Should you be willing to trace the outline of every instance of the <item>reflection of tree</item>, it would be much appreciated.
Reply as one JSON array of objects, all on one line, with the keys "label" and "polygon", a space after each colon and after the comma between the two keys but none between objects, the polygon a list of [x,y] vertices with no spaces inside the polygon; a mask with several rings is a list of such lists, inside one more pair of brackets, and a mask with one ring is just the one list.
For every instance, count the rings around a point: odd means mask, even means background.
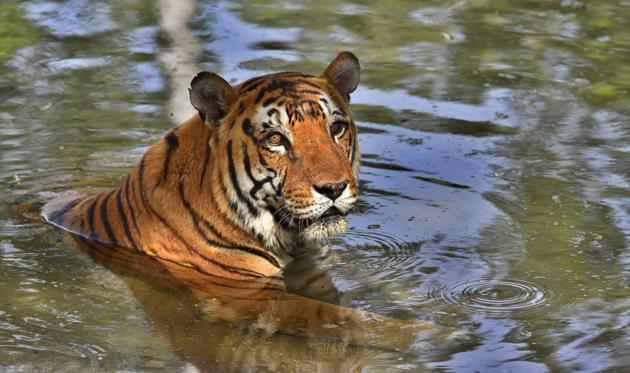
[{"label": "reflection of tree", "polygon": [[189,102],[188,91],[191,79],[200,71],[196,59],[199,53],[200,44],[188,27],[187,23],[197,7],[195,0],[159,0],[159,25],[163,38],[168,41],[168,45],[160,48],[158,58],[164,74],[168,78],[170,96],[168,104],[169,113],[173,122],[178,125],[191,117],[194,111]]},{"label": "reflection of tree", "polygon": [[[381,88],[407,88],[410,92],[427,97],[479,102],[485,90],[484,83],[502,87],[531,88],[550,81],[579,85],[569,89],[580,93],[590,100],[628,100],[621,93],[630,89],[630,67],[625,63],[630,55],[630,41],[625,28],[630,17],[630,8],[619,6],[613,1],[601,1],[584,4],[577,1],[545,2],[524,0],[423,2],[403,1],[368,1],[358,4],[345,4],[333,1],[298,1],[287,7],[285,1],[239,1],[233,5],[234,11],[245,21],[265,27],[282,28],[300,27],[304,32],[290,47],[315,59],[342,49],[356,50],[365,65],[364,84]],[[299,69],[303,62],[285,63],[288,69]]]},{"label": "reflection of tree", "polygon": [[12,4],[11,1],[0,3],[0,63],[14,51],[19,47],[35,43],[39,35],[29,22],[27,22],[22,11],[19,7]]},{"label": "reflection of tree", "polygon": [[[363,84],[381,88],[401,88],[406,87],[428,72],[427,67],[417,63],[412,46],[420,42],[426,42],[426,54],[422,57],[431,60],[443,57],[430,51],[432,46],[439,48],[444,39],[441,33],[447,31],[449,26],[441,24],[424,25],[409,14],[419,7],[416,2],[391,1],[370,1],[357,5],[328,1],[311,2],[307,1],[295,2],[289,7],[283,7],[279,1],[256,1],[252,2],[240,2],[233,9],[245,21],[267,27],[281,28],[298,27],[303,29],[300,38],[290,46],[310,57],[306,59],[323,61],[337,51],[345,49],[352,50],[359,54],[365,69]],[[285,68],[291,70],[307,70],[302,62],[286,63]],[[440,74],[446,71],[441,67],[430,73]]]}]

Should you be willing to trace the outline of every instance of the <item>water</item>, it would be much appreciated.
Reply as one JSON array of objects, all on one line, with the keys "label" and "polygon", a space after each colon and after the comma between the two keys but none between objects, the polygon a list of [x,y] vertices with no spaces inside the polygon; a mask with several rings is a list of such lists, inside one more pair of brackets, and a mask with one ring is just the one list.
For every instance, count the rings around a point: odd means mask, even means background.
[{"label": "water", "polygon": [[[190,1],[8,1],[0,4],[0,183],[4,190],[0,212],[0,371],[181,371],[185,369],[264,370],[395,370],[567,372],[620,371],[630,366],[630,66],[630,1],[428,1],[308,2],[216,1],[200,4]],[[338,51],[348,49],[358,54],[364,68],[361,86],[352,98],[363,154],[360,212],[351,218],[349,234],[333,242],[336,257],[320,265],[338,289],[337,302],[396,318],[434,320],[440,324],[474,331],[475,343],[439,353],[398,352],[352,348],[214,324],[195,317],[195,302],[172,289],[151,285],[129,273],[115,272],[92,261],[65,235],[44,225],[37,212],[43,203],[67,189],[88,192],[117,185],[149,144],[190,114],[186,88],[197,70],[214,70],[233,82],[268,72],[288,69],[318,74]]]}]

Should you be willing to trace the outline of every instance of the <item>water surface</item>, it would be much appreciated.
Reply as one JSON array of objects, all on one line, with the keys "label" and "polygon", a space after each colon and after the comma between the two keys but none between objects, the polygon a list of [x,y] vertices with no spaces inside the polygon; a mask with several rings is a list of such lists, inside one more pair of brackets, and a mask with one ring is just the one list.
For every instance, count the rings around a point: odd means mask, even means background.
[{"label": "water surface", "polygon": [[[8,0],[0,4],[0,183],[4,191],[0,211],[0,369],[7,371],[172,371],[215,368],[215,356],[231,356],[227,370],[394,370],[569,372],[619,371],[630,366],[630,68],[630,1],[342,1],[189,1],[35,1]],[[152,286],[132,276],[116,274],[85,256],[67,236],[43,224],[38,212],[42,204],[67,189],[88,192],[117,185],[149,145],[190,114],[186,88],[197,70],[215,71],[233,83],[274,70],[295,70],[318,75],[339,50],[353,50],[363,63],[363,81],[352,99],[363,156],[360,211],[350,219],[349,233],[333,242],[337,258],[322,265],[339,291],[339,303],[397,318],[416,318],[473,331],[477,343],[437,354],[345,348],[219,325],[203,330],[187,309],[196,305],[171,290]],[[177,331],[186,338],[169,338],[168,329]]]}]

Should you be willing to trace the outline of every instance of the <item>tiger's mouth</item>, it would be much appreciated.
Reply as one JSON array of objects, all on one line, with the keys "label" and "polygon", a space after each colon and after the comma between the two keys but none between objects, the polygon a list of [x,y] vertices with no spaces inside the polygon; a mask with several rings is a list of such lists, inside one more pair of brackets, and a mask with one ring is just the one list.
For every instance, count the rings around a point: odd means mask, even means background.
[{"label": "tiger's mouth", "polygon": [[321,227],[325,227],[339,222],[340,221],[344,221],[347,214],[343,214],[337,207],[333,206],[317,217],[305,219],[298,219],[297,224],[298,231],[305,230],[312,226],[317,225]]},{"label": "tiger's mouth", "polygon": [[337,207],[333,206],[327,210],[318,218],[314,220],[314,221],[326,219],[333,217],[345,217],[346,215],[341,212]]},{"label": "tiger's mouth", "polygon": [[347,213],[344,213],[336,207],[332,206],[319,216],[311,218],[296,218],[298,217],[284,215],[281,219],[277,219],[277,222],[284,228],[297,233],[305,231],[315,225],[324,228],[329,225],[334,225],[346,220]]}]

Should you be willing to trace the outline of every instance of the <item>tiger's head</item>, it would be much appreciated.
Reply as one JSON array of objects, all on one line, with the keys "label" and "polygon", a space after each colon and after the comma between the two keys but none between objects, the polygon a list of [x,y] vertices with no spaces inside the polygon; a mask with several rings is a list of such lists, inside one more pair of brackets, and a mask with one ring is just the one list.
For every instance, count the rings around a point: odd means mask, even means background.
[{"label": "tiger's head", "polygon": [[211,131],[210,146],[220,163],[214,163],[219,169],[220,186],[227,202],[224,212],[268,246],[289,250],[286,246],[317,244],[329,236],[345,231],[346,216],[354,205],[358,195],[357,180],[360,160],[356,130],[349,108],[349,96],[358,86],[360,75],[359,61],[352,53],[344,52],[338,55],[319,77],[290,72],[267,75],[251,79],[234,87],[214,73],[201,72],[192,80],[190,94],[192,104]]}]

